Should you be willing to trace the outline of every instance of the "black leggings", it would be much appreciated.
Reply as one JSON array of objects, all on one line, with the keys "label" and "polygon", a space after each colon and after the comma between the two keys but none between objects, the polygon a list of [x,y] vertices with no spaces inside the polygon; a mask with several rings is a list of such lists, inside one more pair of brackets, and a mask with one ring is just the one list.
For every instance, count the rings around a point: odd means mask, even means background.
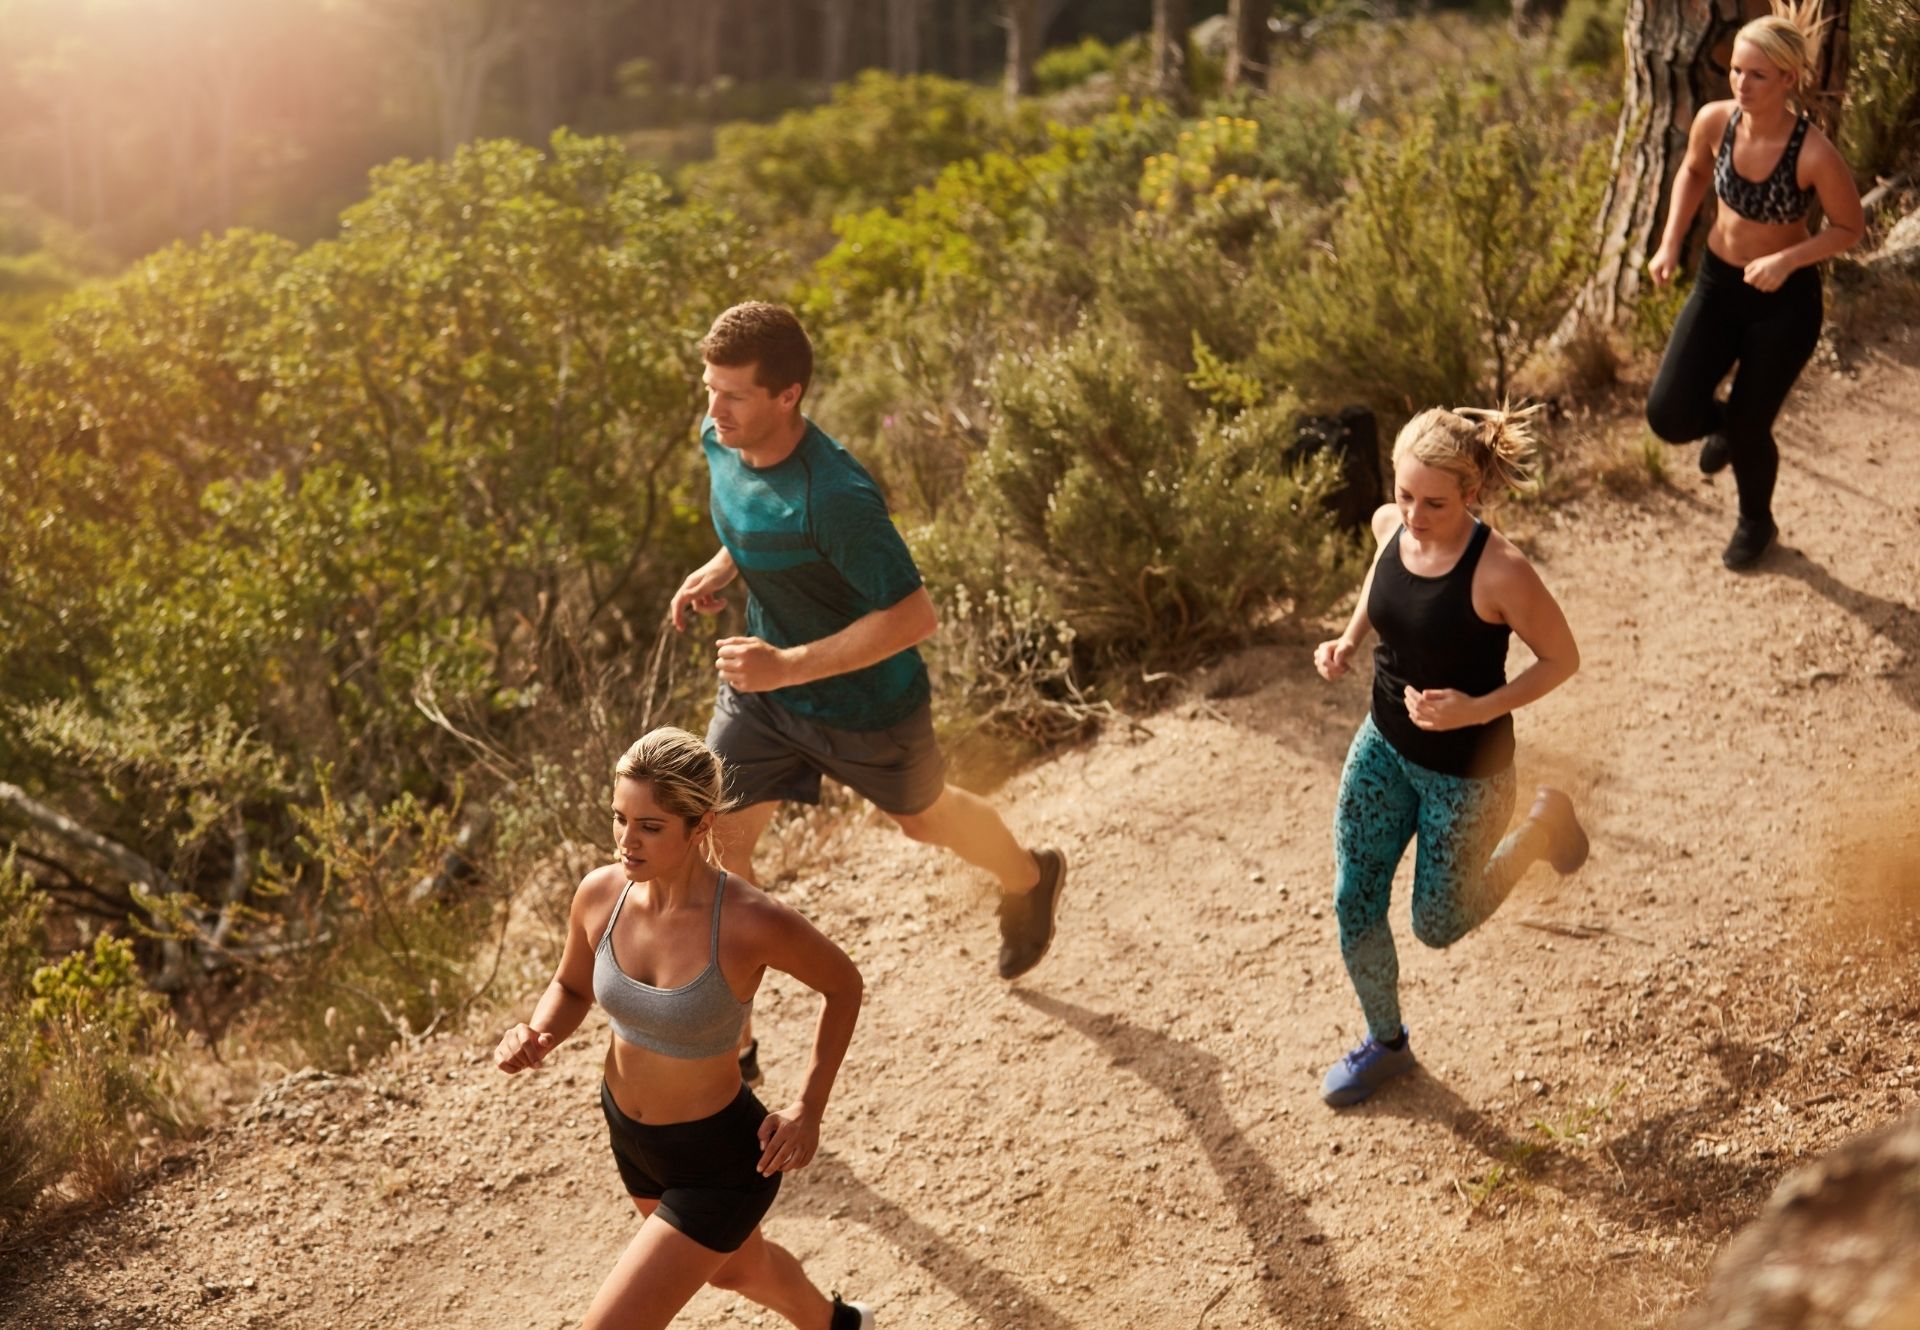
[{"label": "black leggings", "polygon": [[[1771,428],[1792,386],[1817,345],[1823,318],[1822,284],[1814,267],[1799,268],[1774,292],[1762,292],[1744,283],[1743,270],[1707,251],[1690,296],[1677,319],[1646,405],[1647,422],[1659,438],[1681,444],[1719,431],[1727,438],[1743,518],[1769,522],[1779,456]],[[1724,406],[1715,400],[1716,387],[1737,361],[1738,367]]]}]

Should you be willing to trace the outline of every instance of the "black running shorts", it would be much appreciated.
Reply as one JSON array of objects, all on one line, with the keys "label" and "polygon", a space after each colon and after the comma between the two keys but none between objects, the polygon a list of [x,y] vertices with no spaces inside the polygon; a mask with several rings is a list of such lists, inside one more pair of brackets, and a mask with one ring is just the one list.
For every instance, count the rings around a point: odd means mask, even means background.
[{"label": "black running shorts", "polygon": [[930,705],[924,704],[895,726],[873,731],[849,731],[821,725],[788,710],[762,694],[742,693],[722,684],[705,741],[726,765],[729,797],[737,808],[774,800],[818,804],[822,774],[831,777],[890,814],[908,815],[926,811],[945,789],[944,761],[935,734]]},{"label": "black running shorts", "polygon": [[730,1105],[706,1118],[670,1124],[643,1124],[623,1114],[603,1081],[601,1098],[616,1162],[628,1193],[638,1199],[658,1199],[657,1215],[699,1245],[722,1254],[739,1250],[770,1208],[781,1184],[781,1175],[763,1176],[756,1170],[762,1151],[757,1132],[768,1111],[745,1084]]}]

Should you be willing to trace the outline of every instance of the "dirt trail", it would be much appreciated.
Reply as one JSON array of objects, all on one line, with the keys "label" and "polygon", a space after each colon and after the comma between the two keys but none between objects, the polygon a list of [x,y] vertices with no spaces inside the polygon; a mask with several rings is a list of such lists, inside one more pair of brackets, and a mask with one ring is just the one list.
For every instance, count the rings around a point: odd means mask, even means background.
[{"label": "dirt trail", "polygon": [[[1717,566],[1732,514],[1730,478],[1704,482],[1676,449],[1671,487],[1515,517],[1581,639],[1583,672],[1519,720],[1522,789],[1549,775],[1575,789],[1596,842],[1590,867],[1564,883],[1537,866],[1495,920],[1444,955],[1409,940],[1403,880],[1395,906],[1406,1007],[1423,1072],[1338,1116],[1317,1101],[1318,1076],[1360,1029],[1334,940],[1328,829],[1337,771],[1364,704],[1364,678],[1322,685],[1303,643],[1251,652],[1197,683],[1193,700],[1020,776],[1000,796],[1018,825],[1060,840],[1074,865],[1062,935],[1047,964],[1013,988],[990,977],[994,937],[984,887],[953,863],[875,826],[783,889],[863,964],[870,997],[816,1165],[790,1179],[768,1225],[822,1283],[875,1302],[884,1327],[1403,1326],[1557,1303],[1656,1324],[1697,1286],[1705,1259],[1793,1162],[1920,1101],[1912,1000],[1848,987],[1850,966],[1815,964],[1807,931],[1833,888],[1836,814],[1911,789],[1920,749],[1920,448],[1920,335],[1900,331],[1861,355],[1858,378],[1812,373],[1787,412],[1779,506],[1785,546],[1747,577]],[[542,1072],[506,1081],[485,1063],[492,1025],[443,1037],[355,1079],[297,1078],[277,1088],[121,1210],[54,1243],[4,1293],[7,1325],[41,1327],[570,1326],[635,1223],[608,1159],[594,1091],[604,1031],[598,1015]],[[789,983],[773,983],[759,1006],[769,1102],[795,1090],[813,1011]],[[776,1324],[737,1298],[706,1291],[677,1325]]]}]

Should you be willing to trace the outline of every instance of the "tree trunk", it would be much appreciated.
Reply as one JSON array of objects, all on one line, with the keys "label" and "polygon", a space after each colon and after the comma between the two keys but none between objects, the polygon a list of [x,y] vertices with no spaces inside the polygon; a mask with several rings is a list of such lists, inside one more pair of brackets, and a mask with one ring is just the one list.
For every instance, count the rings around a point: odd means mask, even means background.
[{"label": "tree trunk", "polygon": [[[1599,266],[1576,304],[1574,319],[1614,324],[1627,317],[1643,290],[1646,264],[1663,231],[1671,185],[1683,160],[1693,117],[1703,104],[1730,96],[1727,72],[1733,34],[1743,23],[1767,11],[1763,0],[1630,0],[1625,23],[1627,64],[1622,110],[1613,153],[1613,177],[1602,200],[1598,222]],[[1849,0],[1823,0],[1823,14],[1832,20],[1823,48],[1819,71],[1821,91],[1832,97],[1844,83]],[[1711,213],[1703,206],[1696,233]]]},{"label": "tree trunk", "polygon": [[1267,85],[1268,65],[1268,23],[1272,0],[1231,0],[1230,11],[1233,41],[1225,71],[1225,83],[1230,88],[1246,87],[1264,92]]},{"label": "tree trunk", "polygon": [[1175,106],[1183,106],[1187,100],[1187,62],[1188,38],[1191,26],[1191,0],[1153,0],[1152,75],[1157,92]]},{"label": "tree trunk", "polygon": [[529,26],[522,44],[526,124],[529,141],[537,145],[546,143],[562,121],[560,84],[565,34],[561,24],[571,21],[571,17],[551,14]]},{"label": "tree trunk", "polygon": [[973,29],[974,13],[972,0],[950,0],[952,54],[948,66],[955,78],[966,80],[973,78]]},{"label": "tree trunk", "polygon": [[847,68],[846,63],[853,16],[853,0],[822,0],[823,22],[821,37],[821,60],[822,80],[829,84],[837,83],[846,76]]},{"label": "tree trunk", "polygon": [[1004,90],[1010,107],[1021,96],[1032,95],[1036,90],[1034,67],[1039,39],[1037,6],[1039,0],[1005,0],[1005,19],[1008,35]]},{"label": "tree trunk", "polygon": [[920,72],[922,65],[921,27],[923,0],[887,0],[889,66],[896,75],[911,75]]}]

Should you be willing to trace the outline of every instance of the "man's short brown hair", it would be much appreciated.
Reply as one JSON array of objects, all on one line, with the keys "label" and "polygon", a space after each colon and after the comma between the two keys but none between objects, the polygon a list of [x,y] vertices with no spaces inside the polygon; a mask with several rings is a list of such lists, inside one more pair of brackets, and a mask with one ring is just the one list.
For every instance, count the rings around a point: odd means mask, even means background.
[{"label": "man's short brown hair", "polygon": [[755,384],[776,395],[797,382],[804,391],[810,383],[814,360],[810,340],[793,312],[788,308],[767,302],[751,301],[735,305],[720,314],[698,346],[705,362],[729,368],[755,366]]}]

